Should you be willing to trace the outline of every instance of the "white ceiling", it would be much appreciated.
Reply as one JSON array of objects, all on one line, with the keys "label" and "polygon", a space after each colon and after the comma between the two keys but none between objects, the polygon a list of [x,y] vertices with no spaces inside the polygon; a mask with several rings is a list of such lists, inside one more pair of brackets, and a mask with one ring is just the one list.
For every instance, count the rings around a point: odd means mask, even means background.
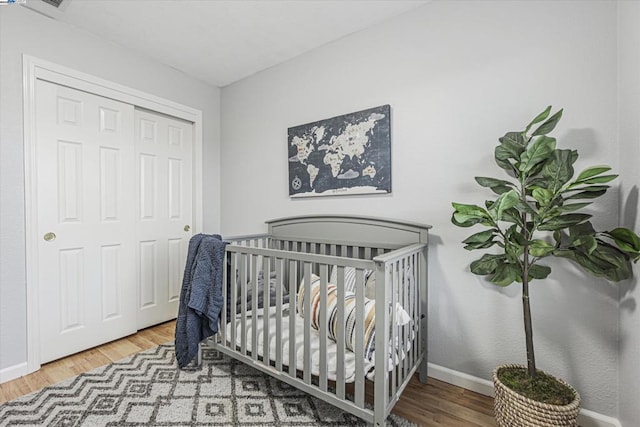
[{"label": "white ceiling", "polygon": [[430,0],[64,0],[59,10],[38,0],[27,0],[27,6],[38,11],[131,49],[212,85],[222,87],[323,45],[425,4]]}]

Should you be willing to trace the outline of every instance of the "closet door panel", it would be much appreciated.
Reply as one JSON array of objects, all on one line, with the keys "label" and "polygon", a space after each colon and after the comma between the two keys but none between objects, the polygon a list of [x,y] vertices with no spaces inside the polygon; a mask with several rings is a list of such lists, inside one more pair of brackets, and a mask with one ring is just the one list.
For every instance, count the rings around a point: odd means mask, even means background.
[{"label": "closet door panel", "polygon": [[132,237],[135,231],[134,209],[127,209],[135,202],[134,179],[134,110],[133,106],[38,79],[36,87],[36,135],[38,262],[38,307],[41,364],[135,332],[136,328],[136,284],[135,247]]},{"label": "closet door panel", "polygon": [[[193,220],[192,193],[193,123],[137,108],[135,114],[136,161],[139,169],[137,174],[136,193],[138,203],[136,239],[138,247],[140,285],[137,328],[141,329],[176,317],[182,278]],[[148,249],[153,244],[153,253]]]}]

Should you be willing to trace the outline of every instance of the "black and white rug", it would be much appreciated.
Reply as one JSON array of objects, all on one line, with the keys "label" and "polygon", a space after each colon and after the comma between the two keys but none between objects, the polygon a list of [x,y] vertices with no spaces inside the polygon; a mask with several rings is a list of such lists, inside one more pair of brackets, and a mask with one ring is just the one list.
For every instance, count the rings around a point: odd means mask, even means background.
[{"label": "black and white rug", "polygon": [[[366,426],[362,420],[308,395],[255,369],[208,348],[204,347],[202,367],[183,370],[177,368],[173,344],[165,344],[154,349],[140,353],[7,403],[0,405],[0,426],[109,426],[113,427],[138,426]],[[392,414],[387,425],[402,427],[414,425],[408,421]]]}]

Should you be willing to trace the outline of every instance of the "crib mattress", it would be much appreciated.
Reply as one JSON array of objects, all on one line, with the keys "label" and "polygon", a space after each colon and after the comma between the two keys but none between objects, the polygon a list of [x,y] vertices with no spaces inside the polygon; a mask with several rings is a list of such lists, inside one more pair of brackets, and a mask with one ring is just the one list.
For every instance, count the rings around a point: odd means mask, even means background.
[{"label": "crib mattress", "polygon": [[[306,371],[304,356],[304,319],[299,315],[294,316],[296,336],[295,343],[296,364],[297,370]],[[282,364],[289,367],[289,321],[289,307],[287,303],[282,310],[282,327],[281,331],[282,359]],[[317,330],[311,329],[312,338],[310,343],[311,359],[311,372],[315,377],[320,375],[320,338]],[[326,354],[327,364],[327,379],[336,381],[338,347],[334,341],[327,339],[327,350]],[[276,340],[276,307],[269,307],[268,313],[269,333],[269,359],[275,362],[277,338]],[[350,383],[354,382],[356,378],[356,354],[350,351],[345,351],[344,355],[345,377],[345,382]],[[258,344],[257,349],[258,355],[262,357],[264,353],[263,343],[264,329],[264,319],[265,311],[259,308],[256,312],[257,322],[257,338]],[[246,314],[246,344],[248,352],[253,349],[252,337],[253,339],[252,319],[253,315],[249,310]],[[364,359],[364,371],[367,378],[373,380],[374,372],[374,362]],[[239,316],[236,321],[236,345],[241,346],[242,323]],[[227,339],[230,340],[232,324],[228,323],[226,329]]]}]

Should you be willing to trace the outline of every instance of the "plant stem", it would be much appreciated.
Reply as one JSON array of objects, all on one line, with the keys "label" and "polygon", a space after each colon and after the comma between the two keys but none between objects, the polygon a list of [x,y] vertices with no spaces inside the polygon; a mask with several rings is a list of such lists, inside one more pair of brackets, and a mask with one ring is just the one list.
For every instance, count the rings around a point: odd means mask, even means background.
[{"label": "plant stem", "polygon": [[[530,265],[529,244],[534,228],[529,232],[527,225],[527,215],[525,211],[522,214],[523,225],[523,234],[525,239],[522,270],[523,275],[522,279],[523,289],[523,313],[525,333],[527,360],[527,368],[529,377],[535,379],[537,374],[533,341],[532,321],[530,305],[529,290],[529,269]],[[525,178],[521,176],[521,196],[524,203],[526,203],[526,199]]]},{"label": "plant stem", "polygon": [[528,245],[525,249],[525,259],[523,273],[523,305],[524,323],[526,344],[527,360],[527,368],[529,376],[535,379],[537,374],[533,341],[532,321],[531,314],[529,297],[528,262]]}]

